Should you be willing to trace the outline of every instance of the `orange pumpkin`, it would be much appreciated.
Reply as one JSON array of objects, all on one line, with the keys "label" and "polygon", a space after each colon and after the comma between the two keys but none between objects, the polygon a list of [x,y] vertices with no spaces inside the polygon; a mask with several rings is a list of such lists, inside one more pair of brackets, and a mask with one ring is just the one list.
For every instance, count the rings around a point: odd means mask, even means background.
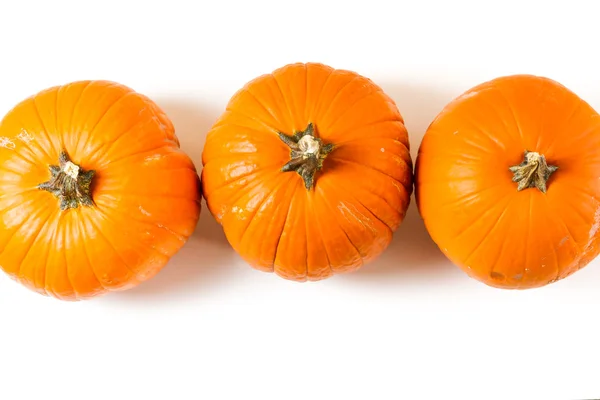
[{"label": "orange pumpkin", "polygon": [[82,81],[48,89],[21,102],[4,117],[0,125],[0,266],[8,275],[37,292],[65,300],[85,299],[111,291],[128,289],[154,276],[182,246],[193,232],[200,213],[200,187],[198,175],[189,157],[181,151],[172,123],[156,104],[146,97],[122,85],[104,81]]},{"label": "orange pumpkin", "polygon": [[209,210],[222,226],[230,244],[251,266],[262,271],[273,272],[284,278],[299,281],[323,279],[333,274],[354,270],[378,256],[389,244],[393,233],[404,218],[412,189],[412,164],[409,152],[409,141],[402,117],[393,101],[372,81],[353,72],[335,69],[318,63],[298,63],[285,66],[251,81],[233,96],[223,114],[208,133],[203,153],[203,191]]},{"label": "orange pumpkin", "polygon": [[493,287],[522,289],[539,287],[566,277],[588,264],[599,253],[600,221],[600,115],[587,103],[567,88],[550,79],[526,74],[499,78],[477,86],[455,99],[437,116],[428,129],[420,146],[416,163],[415,180],[417,205],[432,238],[451,261],[461,267],[469,275]]}]

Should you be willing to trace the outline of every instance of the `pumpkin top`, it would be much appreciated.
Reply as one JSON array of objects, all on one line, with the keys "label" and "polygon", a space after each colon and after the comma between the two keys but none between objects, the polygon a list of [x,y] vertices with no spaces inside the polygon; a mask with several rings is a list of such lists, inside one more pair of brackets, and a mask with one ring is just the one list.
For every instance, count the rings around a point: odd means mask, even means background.
[{"label": "pumpkin top", "polygon": [[507,287],[528,287],[542,285],[572,273],[598,252],[597,246],[600,207],[600,115],[586,102],[564,86],[548,78],[529,75],[516,75],[497,78],[472,88],[449,103],[432,122],[421,143],[416,165],[416,185],[417,203],[432,238],[451,259],[470,273],[493,285]]},{"label": "pumpkin top", "polygon": [[173,125],[162,110],[148,98],[120,84],[106,81],[79,81],[45,90],[20,102],[0,121],[0,193],[0,248],[7,249],[0,256],[0,265],[4,271],[27,286],[41,293],[69,300],[92,297],[109,291],[131,287],[153,276],[182,245],[194,229],[200,210],[199,180],[193,162],[180,149]]},{"label": "pumpkin top", "polygon": [[[408,136],[403,119],[394,101],[374,82],[354,72],[336,69],[317,63],[299,63],[288,65],[252,80],[232,96],[224,112],[208,133],[202,156],[203,166],[202,178],[203,192],[212,213],[222,225],[231,244],[252,265],[295,279],[319,279],[336,271],[356,268],[387,245],[392,233],[403,219],[412,191],[412,161],[410,156]],[[260,237],[265,243],[260,246],[251,243],[251,237]]]}]

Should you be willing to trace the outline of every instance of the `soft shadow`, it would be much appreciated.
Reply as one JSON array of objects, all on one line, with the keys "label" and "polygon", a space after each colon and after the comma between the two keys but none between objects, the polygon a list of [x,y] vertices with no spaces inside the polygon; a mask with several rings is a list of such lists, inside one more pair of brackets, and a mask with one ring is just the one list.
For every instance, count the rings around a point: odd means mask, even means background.
[{"label": "soft shadow", "polygon": [[[217,287],[217,283],[226,281],[234,272],[236,256],[226,239],[222,229],[209,212],[205,202],[203,200],[200,219],[194,233],[183,247],[155,277],[130,290],[114,293],[107,297],[118,300],[163,300],[167,298],[190,295]],[[217,107],[210,108],[200,103],[169,99],[157,99],[157,103],[165,112],[173,122],[181,147],[192,159],[200,175],[202,166],[201,157],[207,133],[220,114]]]},{"label": "soft shadow", "polygon": [[444,90],[437,87],[413,84],[391,83],[382,83],[381,87],[396,103],[404,119],[409,135],[411,154],[414,164],[418,150],[418,148],[427,129],[433,120],[451,100],[460,94],[460,90],[456,90],[448,89]]},{"label": "soft shadow", "polygon": [[[181,149],[187,153],[194,163],[199,175],[201,175],[202,169],[202,153],[206,140],[206,136],[208,132],[220,115],[225,109],[226,104],[209,106],[203,103],[190,100],[188,101],[181,99],[160,98],[155,101],[165,112],[170,118],[175,126],[176,134],[179,138]],[[210,214],[205,202],[203,202],[202,215],[195,233],[198,236],[209,241],[214,241],[221,245],[228,245],[220,227]]]},{"label": "soft shadow", "polygon": [[[424,279],[430,280],[446,280],[450,277],[462,277],[461,272],[441,252],[437,246],[431,239],[418,212],[413,194],[405,219],[397,230],[391,243],[384,253],[376,260],[364,266],[356,272],[342,275],[339,278],[357,282],[400,283],[408,283]],[[418,149],[424,134],[430,124],[447,103],[461,93],[450,90],[444,91],[430,87],[411,84],[387,83],[382,83],[381,87],[396,103],[404,119],[409,135],[413,165],[416,160]]]},{"label": "soft shadow", "polygon": [[224,109],[224,105],[221,111],[218,105],[210,106],[203,103],[192,100],[162,98],[164,99],[157,98],[156,102],[170,118],[175,127],[176,134],[179,139],[181,148],[190,156],[199,172],[201,172],[202,166],[202,152],[206,139],[206,135]]}]

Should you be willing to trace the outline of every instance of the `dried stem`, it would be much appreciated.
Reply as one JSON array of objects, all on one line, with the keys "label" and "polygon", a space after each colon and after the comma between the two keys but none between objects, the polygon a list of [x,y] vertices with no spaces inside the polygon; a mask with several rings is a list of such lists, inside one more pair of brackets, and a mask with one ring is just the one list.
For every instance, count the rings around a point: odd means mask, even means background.
[{"label": "dried stem", "polygon": [[49,181],[39,184],[37,188],[50,192],[60,200],[60,210],[66,210],[70,208],[76,208],[80,206],[92,206],[93,202],[91,195],[91,183],[95,173],[93,170],[88,171],[84,171],[77,165],[70,161],[69,157],[65,151],[62,151],[59,156],[59,165],[50,165],[49,169],[52,177]]},{"label": "dried stem", "polygon": [[514,175],[512,179],[513,182],[518,182],[517,190],[520,191],[529,188],[538,188],[542,193],[546,193],[547,187],[547,182],[552,173],[556,171],[559,167],[551,165],[548,165],[544,155],[534,152],[525,151],[524,160],[521,164],[509,168]]},{"label": "dried stem", "polygon": [[310,122],[305,130],[298,132],[293,135],[289,135],[279,132],[279,138],[291,148],[291,159],[280,169],[284,172],[295,171],[302,177],[306,189],[309,190],[313,187],[316,172],[322,168],[324,159],[333,149],[333,144],[329,144],[323,145],[322,140],[314,136],[314,125]]}]

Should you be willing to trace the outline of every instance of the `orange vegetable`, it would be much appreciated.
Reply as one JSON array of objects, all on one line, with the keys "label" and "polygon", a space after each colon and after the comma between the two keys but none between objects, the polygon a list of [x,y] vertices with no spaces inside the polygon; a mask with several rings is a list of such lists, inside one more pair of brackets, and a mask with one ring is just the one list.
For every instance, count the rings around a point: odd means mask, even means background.
[{"label": "orange vegetable", "polygon": [[558,83],[547,78],[525,75],[518,75],[499,78],[477,86],[451,102],[430,125],[419,149],[415,180],[417,204],[431,237],[448,257],[471,276],[493,287],[521,289],[539,287],[566,277],[588,264],[599,252],[598,240],[600,233],[600,117],[592,107],[574,93]]},{"label": "orange vegetable", "polygon": [[404,218],[412,190],[412,169],[407,132],[395,103],[372,81],[353,72],[333,69],[321,64],[308,63],[288,65],[251,81],[232,97],[225,112],[210,130],[203,153],[203,191],[210,211],[222,226],[231,245],[251,266],[262,271],[273,272],[285,278],[298,281],[323,279],[333,274],[354,270],[378,256],[389,244],[393,233]]},{"label": "orange vegetable", "polygon": [[190,159],[181,150],[172,124],[164,113],[148,98],[116,83],[101,81],[84,81],[48,89],[23,101],[10,111],[0,123],[0,266],[10,276],[35,291],[65,300],[90,298],[110,291],[128,289],[154,276],[182,246],[193,232],[200,213],[200,188],[198,175]]}]

